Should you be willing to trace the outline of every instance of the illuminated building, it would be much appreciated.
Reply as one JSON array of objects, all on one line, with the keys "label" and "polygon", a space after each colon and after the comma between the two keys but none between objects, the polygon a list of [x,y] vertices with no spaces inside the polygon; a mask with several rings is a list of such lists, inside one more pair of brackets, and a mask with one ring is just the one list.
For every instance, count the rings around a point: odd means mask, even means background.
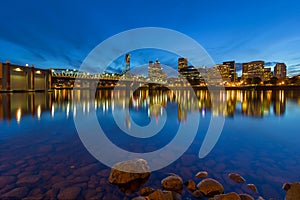
[{"label": "illuminated building", "polygon": [[279,79],[286,78],[286,70],[287,68],[285,64],[283,63],[277,63],[274,68],[274,76],[278,78]]},{"label": "illuminated building", "polygon": [[155,63],[152,62],[154,61],[149,61],[148,72],[148,78],[155,83],[156,82],[166,82],[167,80],[167,74],[162,71],[162,68],[159,61],[157,59]]},{"label": "illuminated building", "polygon": [[187,68],[188,64],[188,62],[187,58],[178,58],[178,71],[179,73],[182,69]]},{"label": "illuminated building", "polygon": [[0,88],[1,90],[12,91],[25,91],[44,90],[48,90],[51,80],[51,75],[49,70],[33,68],[35,67],[32,64],[29,68],[27,63],[25,66],[16,65],[12,64],[8,61],[5,63],[0,63]]},{"label": "illuminated building", "polygon": [[231,81],[231,82],[235,82],[237,77],[236,72],[236,66],[235,61],[227,61],[222,63],[224,64],[222,65],[228,65],[229,67],[229,77]]},{"label": "illuminated building", "polygon": [[254,78],[259,77],[257,78],[263,79],[264,75],[264,61],[252,61],[254,62],[244,63],[242,65],[242,79],[244,80],[250,78]]},{"label": "illuminated building", "polygon": [[273,72],[272,74],[271,69],[269,66],[268,68],[264,68],[264,75],[263,80],[265,81],[269,81],[273,76]]},{"label": "illuminated building", "polygon": [[226,82],[230,82],[231,80],[229,76],[229,66],[227,65],[216,65],[211,68],[208,69],[208,80],[210,84],[217,85],[224,84]]}]

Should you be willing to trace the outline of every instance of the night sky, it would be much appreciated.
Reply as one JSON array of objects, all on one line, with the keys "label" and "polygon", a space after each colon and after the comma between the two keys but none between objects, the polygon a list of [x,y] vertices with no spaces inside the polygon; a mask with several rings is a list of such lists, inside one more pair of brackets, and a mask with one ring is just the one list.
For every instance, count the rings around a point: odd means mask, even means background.
[{"label": "night sky", "polygon": [[[78,68],[91,50],[104,40],[120,32],[130,29],[142,27],[162,27],[172,29],[183,33],[193,38],[203,46],[217,64],[229,60],[234,60],[239,63],[257,60],[263,60],[267,62],[285,62],[288,66],[288,75],[300,74],[300,2],[296,0],[254,0],[248,1],[216,0],[196,1],[156,0],[147,1],[141,0],[122,1],[110,0],[85,1],[51,0],[40,1],[34,0],[20,1],[12,0],[0,0],[0,7],[0,61],[4,62],[9,59],[13,63],[22,65],[31,64],[41,68]],[[148,52],[144,54],[140,52],[132,55],[132,65],[142,64],[149,60],[160,59],[161,63],[176,67],[176,60],[170,59],[167,55],[160,52]],[[120,69],[116,63],[112,68]]]}]

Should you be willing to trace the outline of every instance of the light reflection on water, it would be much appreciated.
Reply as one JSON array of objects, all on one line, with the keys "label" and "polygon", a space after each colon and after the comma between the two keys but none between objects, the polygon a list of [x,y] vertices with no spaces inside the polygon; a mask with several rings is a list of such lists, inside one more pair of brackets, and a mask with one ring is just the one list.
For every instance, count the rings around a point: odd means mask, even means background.
[{"label": "light reflection on water", "polygon": [[[237,187],[227,180],[227,173],[233,171],[241,173],[249,183],[255,183],[261,195],[267,198],[283,199],[284,192],[280,189],[283,182],[299,181],[300,175],[298,167],[300,163],[298,126],[300,113],[300,92],[291,90],[277,90],[255,91],[229,90],[219,93],[213,97],[221,103],[216,106],[212,106],[209,92],[205,90],[195,91],[197,99],[191,98],[191,91],[183,90],[141,90],[137,91],[115,90],[100,90],[95,95],[86,90],[57,90],[51,93],[26,93],[0,94],[0,121],[1,163],[11,163],[16,169],[20,166],[30,167],[32,160],[46,160],[40,163],[36,161],[35,173],[39,174],[43,170],[55,171],[57,175],[68,179],[73,173],[65,170],[71,166],[81,166],[99,162],[89,156],[78,139],[72,118],[79,112],[89,115],[92,110],[96,111],[103,124],[107,125],[106,130],[111,133],[110,138],[115,143],[126,149],[138,152],[150,151],[163,146],[173,137],[173,129],[178,128],[178,123],[186,121],[191,113],[200,112],[202,122],[195,140],[188,151],[178,160],[166,168],[154,173],[149,181],[150,186],[160,187],[159,181],[171,172],[181,175],[185,180],[191,179],[196,172],[204,170],[224,184],[228,191],[244,191],[242,187]],[[153,148],[153,140],[140,141],[129,139],[117,133],[119,131],[111,116],[112,111],[116,109],[125,109],[126,104],[130,106],[130,113],[135,121],[142,126],[149,124],[149,118],[160,119],[164,107],[168,113],[168,122],[163,130],[164,135],[159,134],[152,139],[156,140]],[[202,160],[197,157],[206,127],[211,115],[226,117],[225,125],[220,139],[211,153]],[[54,182],[42,176],[40,187],[47,191]],[[102,193],[109,193],[115,187],[107,185]],[[0,174],[18,176],[9,169]],[[124,122],[129,129],[132,122],[129,116]],[[105,183],[107,179],[107,174],[101,177]],[[82,195],[84,196],[87,189],[83,186]],[[22,173],[27,170],[20,168],[18,173]],[[103,165],[98,168],[107,170]],[[50,145],[48,152],[44,149]],[[60,168],[56,167],[65,164]],[[14,185],[10,187],[18,187]]]},{"label": "light reflection on water", "polygon": [[200,90],[195,92],[197,100],[190,97],[190,91],[183,90],[167,91],[160,90],[154,91],[144,90],[140,90],[135,92],[123,90],[108,90],[98,91],[95,98],[88,90],[84,91],[78,90],[74,91],[68,90],[57,90],[52,93],[28,93],[0,94],[0,119],[3,121],[9,121],[13,119],[20,123],[23,116],[30,115],[40,120],[41,116],[44,112],[50,112],[53,118],[57,111],[64,111],[67,119],[72,112],[73,117],[80,108],[84,113],[88,114],[91,109],[97,110],[100,109],[105,112],[116,107],[121,107],[125,110],[125,105],[129,105],[133,109],[137,110],[141,108],[147,108],[149,117],[154,116],[158,118],[161,114],[160,106],[152,106],[157,104],[166,107],[168,103],[177,103],[177,108],[178,120],[186,120],[187,113],[194,112],[201,112],[201,116],[205,116],[206,112],[210,112],[216,116],[220,115],[228,117],[233,117],[236,115],[242,115],[252,117],[261,117],[269,115],[281,116],[285,114],[286,106],[286,102],[290,100],[300,103],[300,93],[296,91],[273,90],[259,91],[231,90],[225,91],[220,91],[219,97],[215,97],[221,102],[215,106],[211,104],[209,91],[205,90]]}]

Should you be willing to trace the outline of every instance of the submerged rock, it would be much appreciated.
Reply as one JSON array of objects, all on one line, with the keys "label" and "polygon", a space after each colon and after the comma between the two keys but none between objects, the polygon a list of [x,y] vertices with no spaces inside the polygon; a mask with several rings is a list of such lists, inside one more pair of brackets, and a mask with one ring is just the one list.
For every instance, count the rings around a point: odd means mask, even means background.
[{"label": "submerged rock", "polygon": [[197,190],[193,192],[192,195],[194,197],[199,199],[203,198],[203,194],[198,190]]},{"label": "submerged rock", "polygon": [[193,192],[197,189],[196,186],[195,182],[193,180],[189,180],[184,183],[184,184],[189,191],[192,192]]},{"label": "submerged rock", "polygon": [[81,189],[82,188],[74,186],[76,187],[71,187],[64,189],[63,189],[59,192],[58,196],[57,196],[59,200],[63,200],[67,199],[70,200],[74,199],[73,200],[77,199],[79,194],[80,194],[81,190]]},{"label": "submerged rock", "polygon": [[247,184],[247,185],[253,192],[257,193],[258,192],[256,186],[253,184]]},{"label": "submerged rock", "polygon": [[183,187],[183,182],[182,178],[175,174],[173,174],[163,179],[161,182],[162,187],[166,190],[174,191],[178,192],[181,192]]},{"label": "submerged rock", "polygon": [[212,197],[213,196],[218,194],[222,194],[224,193],[224,189],[223,185],[216,180],[211,178],[207,178],[203,180],[197,185],[197,186],[200,192],[201,192],[206,196]]},{"label": "submerged rock", "polygon": [[141,188],[140,191],[141,195],[143,196],[147,196],[155,191],[153,188],[149,187],[143,187],[145,188]]},{"label": "submerged rock", "polygon": [[228,176],[230,179],[238,183],[244,183],[246,180],[240,175],[236,173],[230,173]]},{"label": "submerged rock", "polygon": [[2,196],[1,198],[8,199],[20,199],[26,196],[29,190],[27,187],[18,187],[20,188],[16,188],[10,191],[3,195]]},{"label": "submerged rock", "polygon": [[253,200],[255,199],[251,196],[247,194],[241,194],[239,195],[241,199],[242,200]]},{"label": "submerged rock", "polygon": [[146,160],[142,159],[134,159],[128,161],[120,162],[114,165],[111,170],[109,178],[109,182],[113,184],[118,185],[120,190],[125,193],[127,194],[131,194],[137,191],[140,187],[141,186],[146,183],[149,178],[150,174],[150,168]]},{"label": "submerged rock", "polygon": [[232,193],[222,194],[214,196],[214,200],[241,200],[240,196],[236,193],[234,192],[230,192]]},{"label": "submerged rock", "polygon": [[199,172],[195,175],[197,178],[206,178],[208,176],[208,172],[204,171],[201,171]]},{"label": "submerged rock", "polygon": [[300,183],[298,182],[296,182],[292,184],[284,184],[283,189],[287,190],[286,191],[286,195],[285,199],[288,200],[299,200],[300,198]]}]

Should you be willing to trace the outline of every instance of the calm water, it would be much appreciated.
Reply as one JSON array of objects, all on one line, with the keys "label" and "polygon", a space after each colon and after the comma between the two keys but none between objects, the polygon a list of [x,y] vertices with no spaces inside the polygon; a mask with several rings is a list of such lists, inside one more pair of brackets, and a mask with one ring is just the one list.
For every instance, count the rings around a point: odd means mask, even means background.
[{"label": "calm water", "polygon": [[[223,104],[218,107],[212,105],[208,91],[196,91],[197,99],[192,99],[189,91],[153,91],[143,90],[134,92],[121,90],[115,91],[106,90],[97,92],[96,97],[88,91],[70,91],[62,90],[51,93],[26,93],[0,94],[0,196],[5,197],[9,192],[19,196],[34,197],[38,199],[49,198],[56,198],[58,194],[67,188],[79,198],[114,199],[129,199],[133,197],[122,194],[117,187],[108,183],[109,168],[102,164],[87,151],[78,136],[73,119],[79,113],[88,116],[96,111],[98,121],[108,137],[113,143],[126,150],[134,152],[147,152],[162,148],[173,139],[180,124],[187,122],[198,111],[200,115],[199,129],[193,143],[181,157],[170,165],[151,174],[150,178],[146,185],[156,188],[160,188],[160,181],[170,173],[175,173],[181,176],[184,180],[193,179],[199,182],[194,176],[198,171],[207,170],[210,177],[215,178],[223,184],[226,192],[234,191],[240,193],[249,193],[255,197],[262,196],[266,198],[283,199],[285,192],[281,189],[283,182],[294,182],[300,180],[300,144],[299,124],[300,108],[300,91],[271,90],[267,91],[232,91],[220,92],[218,98]],[[132,137],[122,132],[112,117],[112,109],[123,109],[126,105],[130,105],[130,114],[123,122],[124,126],[130,129],[134,122],[141,126],[146,126],[153,119],[159,122],[165,110],[167,114],[166,123],[159,133],[146,139]],[[220,138],[211,152],[206,157],[199,159],[198,153],[212,116],[225,116],[225,123]],[[233,183],[226,175],[231,172],[240,173],[248,183],[254,183],[257,187],[260,194],[254,194],[243,184]],[[183,199],[192,198],[186,190],[183,194]],[[125,98],[127,94],[131,94],[131,98]]]}]

